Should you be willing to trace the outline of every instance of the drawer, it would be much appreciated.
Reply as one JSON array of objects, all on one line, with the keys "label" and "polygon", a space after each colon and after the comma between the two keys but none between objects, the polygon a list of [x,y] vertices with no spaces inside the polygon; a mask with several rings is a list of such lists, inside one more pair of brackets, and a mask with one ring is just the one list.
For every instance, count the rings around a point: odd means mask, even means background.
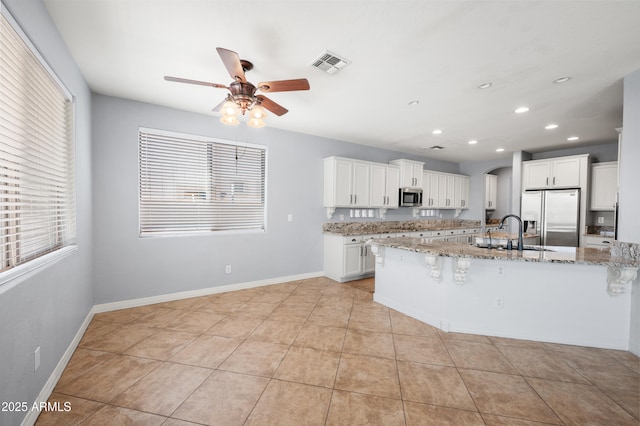
[{"label": "drawer", "polygon": [[428,237],[432,236],[432,231],[413,231],[415,232],[411,232],[411,236],[414,237]]},{"label": "drawer", "polygon": [[365,242],[370,239],[375,238],[379,238],[379,234],[368,234],[366,235],[360,235],[344,236],[343,239],[343,244],[355,244]]},{"label": "drawer", "polygon": [[593,247],[597,248],[610,247],[613,241],[616,241],[611,237],[589,236],[585,236],[585,245],[588,247]]},{"label": "drawer", "polygon": [[468,228],[466,229],[459,229],[458,231],[458,235],[471,235],[479,233],[479,228]]},{"label": "drawer", "polygon": [[410,232],[405,232],[401,233],[396,233],[395,236],[398,237],[411,237],[412,235],[412,233]]}]

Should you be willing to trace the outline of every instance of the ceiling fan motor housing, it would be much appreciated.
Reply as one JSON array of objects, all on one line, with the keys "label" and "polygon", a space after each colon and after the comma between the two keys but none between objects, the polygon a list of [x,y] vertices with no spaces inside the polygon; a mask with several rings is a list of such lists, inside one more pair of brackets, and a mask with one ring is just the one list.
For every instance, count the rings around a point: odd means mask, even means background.
[{"label": "ceiling fan motor housing", "polygon": [[246,111],[251,109],[256,102],[255,93],[257,89],[254,85],[248,82],[236,82],[238,81],[230,83],[229,90],[231,92],[231,96],[238,106],[244,116]]}]

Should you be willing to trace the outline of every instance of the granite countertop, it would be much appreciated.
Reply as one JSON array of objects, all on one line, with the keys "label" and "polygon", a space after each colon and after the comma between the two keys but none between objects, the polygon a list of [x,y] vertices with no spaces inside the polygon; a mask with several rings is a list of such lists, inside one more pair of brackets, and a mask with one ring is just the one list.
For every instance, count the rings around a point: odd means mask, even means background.
[{"label": "granite countertop", "polygon": [[632,257],[612,256],[609,249],[580,248],[568,247],[548,247],[548,251],[542,251],[526,250],[522,252],[505,250],[480,248],[470,244],[435,241],[423,238],[407,237],[395,237],[397,238],[373,239],[371,244],[384,247],[396,248],[421,253],[450,257],[455,257],[538,262],[595,265],[622,267],[640,267],[640,259]]},{"label": "granite countertop", "polygon": [[333,233],[346,236],[353,235],[378,234],[407,232],[455,229],[478,228],[481,226],[479,220],[410,220],[408,221],[389,221],[367,222],[349,222],[327,223],[323,224],[323,231],[327,233]]}]

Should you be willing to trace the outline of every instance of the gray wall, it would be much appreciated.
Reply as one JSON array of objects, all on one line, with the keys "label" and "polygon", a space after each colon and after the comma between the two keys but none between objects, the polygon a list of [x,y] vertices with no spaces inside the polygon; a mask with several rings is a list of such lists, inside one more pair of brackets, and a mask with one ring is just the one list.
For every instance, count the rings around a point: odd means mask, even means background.
[{"label": "gray wall", "polygon": [[[225,126],[215,117],[101,95],[93,95],[92,117],[95,242],[94,262],[95,303],[98,304],[253,281],[323,271],[322,224],[327,221],[322,204],[323,182],[323,158],[333,155],[385,163],[392,159],[407,158],[428,161],[430,166],[457,172],[458,164],[410,156],[406,154],[283,131],[268,126],[261,129],[252,129],[243,124],[236,126]],[[138,235],[138,168],[137,135],[139,126],[264,145],[268,147],[267,170],[267,233],[223,234],[140,239]],[[410,218],[408,208],[399,213],[391,213],[389,218]],[[224,274],[225,265],[232,265],[232,274]],[[287,222],[287,214],[293,214],[293,222]],[[272,117],[272,121],[285,118]]]},{"label": "gray wall", "polygon": [[[617,139],[614,138],[608,143],[592,145],[577,146],[560,150],[547,151],[533,154],[532,155],[531,159],[542,159],[573,155],[590,154],[591,162],[598,162],[617,161],[617,154],[618,150],[617,143]],[[615,129],[611,129],[613,133]]]},{"label": "gray wall", "polygon": [[[91,257],[92,241],[90,135],[90,91],[40,0],[2,0],[7,8],[54,71],[75,97],[76,135],[77,211],[78,251],[54,263],[0,287],[0,401],[24,401],[31,404],[40,392],[86,317],[93,304],[93,294],[91,282]],[[24,416],[24,412],[0,412],[0,425],[18,425]],[[41,367],[34,373],[34,351],[39,345],[41,349]]]},{"label": "gray wall", "polygon": [[[640,157],[640,69],[624,78],[624,104],[623,127],[624,127],[619,159],[619,216],[618,239],[622,241],[640,243],[640,224],[638,220],[638,214],[640,210],[640,192],[637,187],[640,180],[640,169],[637,164]],[[632,351],[640,357],[640,273],[631,286],[632,298],[630,335],[630,344]]]},{"label": "gray wall", "polygon": [[[484,220],[483,214],[484,210],[485,179],[484,176],[487,173],[500,168],[507,167],[511,167],[512,161],[511,157],[506,157],[493,160],[477,162],[464,162],[460,164],[460,173],[466,175],[470,176],[470,192],[469,209],[464,211],[459,218],[471,220]],[[503,198],[501,193],[498,198]]]}]

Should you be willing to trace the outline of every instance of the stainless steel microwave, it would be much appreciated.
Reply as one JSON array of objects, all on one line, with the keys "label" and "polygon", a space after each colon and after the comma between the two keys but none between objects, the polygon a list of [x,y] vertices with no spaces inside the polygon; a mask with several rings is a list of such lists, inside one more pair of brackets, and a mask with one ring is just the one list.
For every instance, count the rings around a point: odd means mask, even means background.
[{"label": "stainless steel microwave", "polygon": [[409,187],[399,188],[399,206],[418,207],[422,205],[422,197],[423,193],[422,189],[418,188]]}]

